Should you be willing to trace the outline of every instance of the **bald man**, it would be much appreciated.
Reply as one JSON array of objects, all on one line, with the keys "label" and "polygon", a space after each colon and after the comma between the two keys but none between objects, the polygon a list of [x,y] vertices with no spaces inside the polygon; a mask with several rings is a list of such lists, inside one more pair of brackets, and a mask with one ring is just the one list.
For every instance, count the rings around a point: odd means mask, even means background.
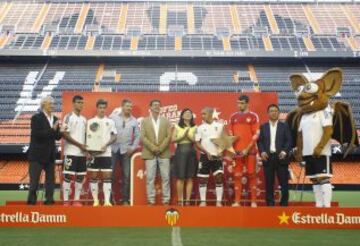
[{"label": "bald man", "polygon": [[208,181],[211,171],[215,177],[216,187],[216,206],[222,206],[223,186],[223,166],[222,159],[217,147],[211,140],[220,137],[223,132],[224,125],[214,120],[213,117],[214,108],[206,107],[201,112],[203,123],[198,127],[195,135],[195,139],[197,147],[201,152],[199,166],[197,175],[199,179],[200,206],[206,206],[206,193]]}]

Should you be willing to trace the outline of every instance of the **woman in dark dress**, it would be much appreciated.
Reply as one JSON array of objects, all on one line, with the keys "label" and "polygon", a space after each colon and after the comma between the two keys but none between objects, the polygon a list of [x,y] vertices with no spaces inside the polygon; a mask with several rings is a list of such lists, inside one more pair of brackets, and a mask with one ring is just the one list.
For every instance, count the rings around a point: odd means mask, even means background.
[{"label": "woman in dark dress", "polygon": [[[193,178],[196,174],[197,160],[196,154],[196,150],[194,144],[194,137],[196,130],[196,125],[195,125],[192,111],[187,108],[181,111],[179,122],[175,129],[172,139],[177,145],[175,153],[175,175],[177,179],[176,183],[176,187],[179,205],[190,205],[190,200],[193,187]],[[186,197],[184,201],[184,184],[185,186],[185,191]]]}]

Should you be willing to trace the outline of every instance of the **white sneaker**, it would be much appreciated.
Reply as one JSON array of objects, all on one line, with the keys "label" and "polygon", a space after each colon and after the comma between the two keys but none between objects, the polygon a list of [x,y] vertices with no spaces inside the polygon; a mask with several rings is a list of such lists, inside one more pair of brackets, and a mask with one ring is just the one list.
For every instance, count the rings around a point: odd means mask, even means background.
[{"label": "white sneaker", "polygon": [[235,201],[232,205],[232,207],[240,207],[241,206],[240,203],[236,202]]},{"label": "white sneaker", "polygon": [[99,200],[94,200],[93,205],[93,207],[98,207],[100,205]]},{"label": "white sneaker", "polygon": [[255,202],[251,202],[251,206],[252,208],[256,208],[257,207],[257,203]]},{"label": "white sneaker", "polygon": [[199,207],[205,207],[206,206],[206,202],[202,201],[201,203],[200,201]]},{"label": "white sneaker", "polygon": [[109,202],[105,202],[104,205],[104,207],[112,207],[113,205]]},{"label": "white sneaker", "polygon": [[217,203],[216,201],[216,207],[222,207],[222,202],[218,201]]}]

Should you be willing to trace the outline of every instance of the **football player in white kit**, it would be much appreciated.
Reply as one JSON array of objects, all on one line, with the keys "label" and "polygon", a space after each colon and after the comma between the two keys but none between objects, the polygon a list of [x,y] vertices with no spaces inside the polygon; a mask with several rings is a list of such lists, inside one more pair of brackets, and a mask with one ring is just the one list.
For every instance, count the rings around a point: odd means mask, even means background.
[{"label": "football player in white kit", "polygon": [[73,111],[65,116],[63,125],[62,130],[65,141],[64,142],[64,168],[63,172],[64,176],[63,185],[62,183],[64,206],[70,206],[69,196],[71,189],[71,183],[72,177],[75,177],[75,191],[73,205],[76,206],[81,206],[80,197],[84,178],[87,172],[86,161],[86,147],[85,143],[86,131],[86,119],[81,113],[84,103],[83,97],[79,95],[75,95],[72,100],[73,104]]},{"label": "football player in white kit", "polygon": [[[102,140],[104,144],[101,147],[101,152],[93,153],[94,157],[88,168],[91,175],[90,183],[90,187],[94,202],[92,206],[96,207],[100,205],[98,197],[98,178],[102,179],[103,183],[104,201],[104,206],[112,206],[110,200],[112,181],[112,160],[111,145],[116,141],[117,137],[117,132],[114,121],[106,116],[105,113],[107,106],[107,101],[100,99],[96,102],[97,114],[93,119],[88,120],[88,124],[91,130],[92,125],[101,128],[102,132]],[[101,174],[99,177],[99,172]]]},{"label": "football player in white kit", "polygon": [[216,206],[220,207],[222,206],[223,188],[223,166],[221,152],[220,154],[218,148],[212,141],[212,140],[220,137],[223,133],[224,127],[222,123],[218,122],[213,119],[213,108],[207,107],[202,110],[202,115],[203,123],[198,127],[195,135],[195,139],[197,147],[201,152],[200,156],[198,172],[197,176],[199,180],[200,206],[206,206],[206,193],[208,181],[211,172],[215,176],[216,189]]}]

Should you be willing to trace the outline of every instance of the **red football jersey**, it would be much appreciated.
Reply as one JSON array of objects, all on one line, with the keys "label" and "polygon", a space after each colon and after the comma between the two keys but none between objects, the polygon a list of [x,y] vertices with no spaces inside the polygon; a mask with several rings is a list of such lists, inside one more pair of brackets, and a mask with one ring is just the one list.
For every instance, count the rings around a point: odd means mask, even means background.
[{"label": "red football jersey", "polygon": [[237,112],[232,115],[230,119],[229,130],[231,135],[239,137],[234,144],[234,149],[237,151],[241,151],[245,149],[250,143],[254,143],[250,151],[252,153],[256,152],[256,142],[258,138],[259,132],[259,118],[257,114],[249,111],[244,113],[242,112]]}]

